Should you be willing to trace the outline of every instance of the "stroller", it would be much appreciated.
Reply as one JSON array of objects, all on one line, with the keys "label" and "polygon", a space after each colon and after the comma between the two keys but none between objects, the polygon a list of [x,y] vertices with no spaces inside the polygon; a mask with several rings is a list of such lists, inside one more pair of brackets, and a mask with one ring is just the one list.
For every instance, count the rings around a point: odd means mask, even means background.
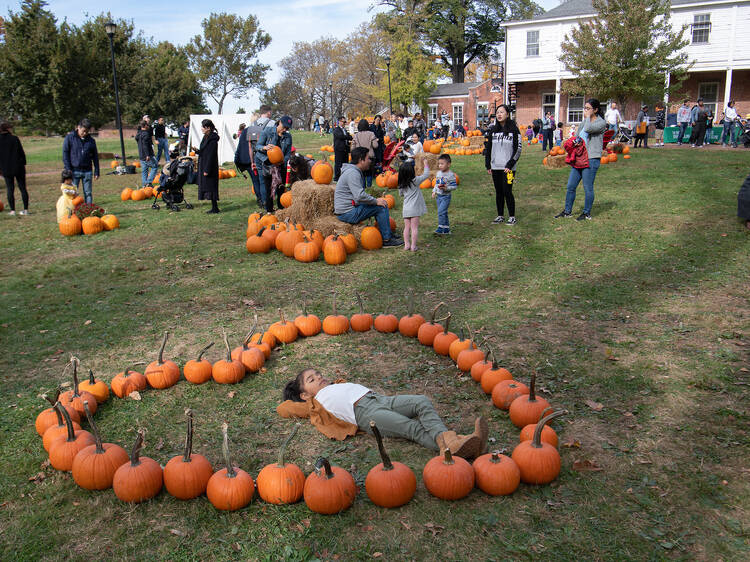
[{"label": "stroller", "polygon": [[382,165],[383,171],[387,170],[394,171],[391,164],[395,158],[401,151],[405,141],[403,140],[399,140],[397,141],[393,141],[387,144],[384,150],[383,155]]},{"label": "stroller", "polygon": [[618,133],[614,142],[618,142],[628,144],[633,141],[632,137],[633,133],[632,130],[624,126],[620,126]]},{"label": "stroller", "polygon": [[182,157],[174,158],[168,165],[168,174],[165,181],[160,182],[154,193],[154,200],[152,204],[152,209],[160,210],[160,207],[157,202],[158,195],[161,194],[163,201],[170,210],[175,211],[180,211],[180,205],[184,205],[185,209],[193,209],[193,206],[184,199],[183,188],[189,177],[193,172],[193,159],[187,155]]},{"label": "stroller", "polygon": [[740,121],[738,125],[740,130],[737,140],[737,144],[742,144],[746,148],[750,148],[750,118]]}]

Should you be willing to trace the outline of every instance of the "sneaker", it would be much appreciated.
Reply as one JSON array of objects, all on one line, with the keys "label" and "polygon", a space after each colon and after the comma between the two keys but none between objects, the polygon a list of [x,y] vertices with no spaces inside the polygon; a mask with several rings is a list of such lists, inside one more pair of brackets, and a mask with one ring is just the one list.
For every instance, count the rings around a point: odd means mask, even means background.
[{"label": "sneaker", "polygon": [[568,218],[572,217],[572,213],[567,212],[563,210],[561,212],[554,216],[555,219],[562,218]]},{"label": "sneaker", "polygon": [[14,210],[10,210],[9,213],[9,215],[14,216],[16,215],[16,212]]},{"label": "sneaker", "polygon": [[495,224],[500,224],[504,222],[504,217],[502,216],[498,216],[492,221],[494,225]]},{"label": "sneaker", "polygon": [[513,216],[511,216],[506,222],[507,225],[512,225],[516,224],[516,218]]},{"label": "sneaker", "polygon": [[576,220],[578,221],[589,220],[592,218],[590,214],[587,214],[582,212],[577,218]]},{"label": "sneaker", "polygon": [[383,247],[398,247],[404,245],[404,241],[400,238],[392,237],[391,239],[383,241]]},{"label": "sneaker", "polygon": [[26,216],[30,213],[27,212],[29,211],[25,209],[21,211],[20,210],[19,215]]}]

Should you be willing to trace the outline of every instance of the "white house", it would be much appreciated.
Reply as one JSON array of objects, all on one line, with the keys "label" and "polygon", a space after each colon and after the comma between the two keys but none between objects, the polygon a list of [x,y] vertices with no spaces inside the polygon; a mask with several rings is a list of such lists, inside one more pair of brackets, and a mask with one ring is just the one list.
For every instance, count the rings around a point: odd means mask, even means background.
[{"label": "white house", "polygon": [[[689,58],[694,63],[680,91],[671,96],[670,105],[673,109],[685,97],[693,101],[700,96],[719,118],[728,100],[734,99],[741,114],[750,113],[750,0],[672,0],[671,21],[677,30],[687,23],[687,36],[690,42],[685,48]],[[590,0],[569,0],[557,7],[534,19],[507,23],[506,92],[516,93],[517,118],[520,123],[527,123],[549,111],[553,111],[557,121],[575,123],[582,121],[584,96],[568,96],[560,92],[561,80],[573,77],[559,60],[560,46],[569,31],[582,22],[597,17]],[[626,119],[633,117],[641,100],[628,104]]]}]

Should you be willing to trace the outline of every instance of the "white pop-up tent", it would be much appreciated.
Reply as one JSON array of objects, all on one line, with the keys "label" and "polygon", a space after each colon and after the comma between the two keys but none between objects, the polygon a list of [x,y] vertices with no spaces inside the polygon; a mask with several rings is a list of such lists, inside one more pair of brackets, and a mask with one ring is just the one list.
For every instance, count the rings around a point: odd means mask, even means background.
[{"label": "white pop-up tent", "polygon": [[218,151],[218,159],[220,164],[227,162],[233,162],[238,140],[234,137],[238,132],[240,124],[244,123],[249,126],[257,117],[252,114],[209,114],[205,115],[190,115],[190,131],[188,141],[188,147],[199,147],[203,136],[201,128],[201,122],[205,119],[209,119],[213,122],[220,137]]}]

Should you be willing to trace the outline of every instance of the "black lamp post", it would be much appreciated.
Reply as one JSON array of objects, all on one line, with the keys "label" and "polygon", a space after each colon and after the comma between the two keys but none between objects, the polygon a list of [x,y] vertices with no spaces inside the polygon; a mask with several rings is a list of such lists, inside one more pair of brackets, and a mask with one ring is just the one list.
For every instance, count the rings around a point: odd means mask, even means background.
[{"label": "black lamp post", "polygon": [[391,82],[390,69],[391,59],[389,55],[385,56],[385,61],[387,68],[388,81],[389,97],[389,104],[390,114],[393,114],[392,100],[391,89]]},{"label": "black lamp post", "polygon": [[329,82],[330,95],[331,107],[331,120],[330,122],[332,127],[336,120],[334,107],[333,90],[333,86],[332,82]]},{"label": "black lamp post", "polygon": [[122,125],[120,110],[119,93],[116,71],[113,42],[113,37],[117,28],[116,24],[110,21],[105,24],[106,33],[109,37],[111,56],[113,75],[116,103],[116,110],[117,124],[119,131],[121,145],[123,166],[127,166],[126,156],[124,144]]}]

